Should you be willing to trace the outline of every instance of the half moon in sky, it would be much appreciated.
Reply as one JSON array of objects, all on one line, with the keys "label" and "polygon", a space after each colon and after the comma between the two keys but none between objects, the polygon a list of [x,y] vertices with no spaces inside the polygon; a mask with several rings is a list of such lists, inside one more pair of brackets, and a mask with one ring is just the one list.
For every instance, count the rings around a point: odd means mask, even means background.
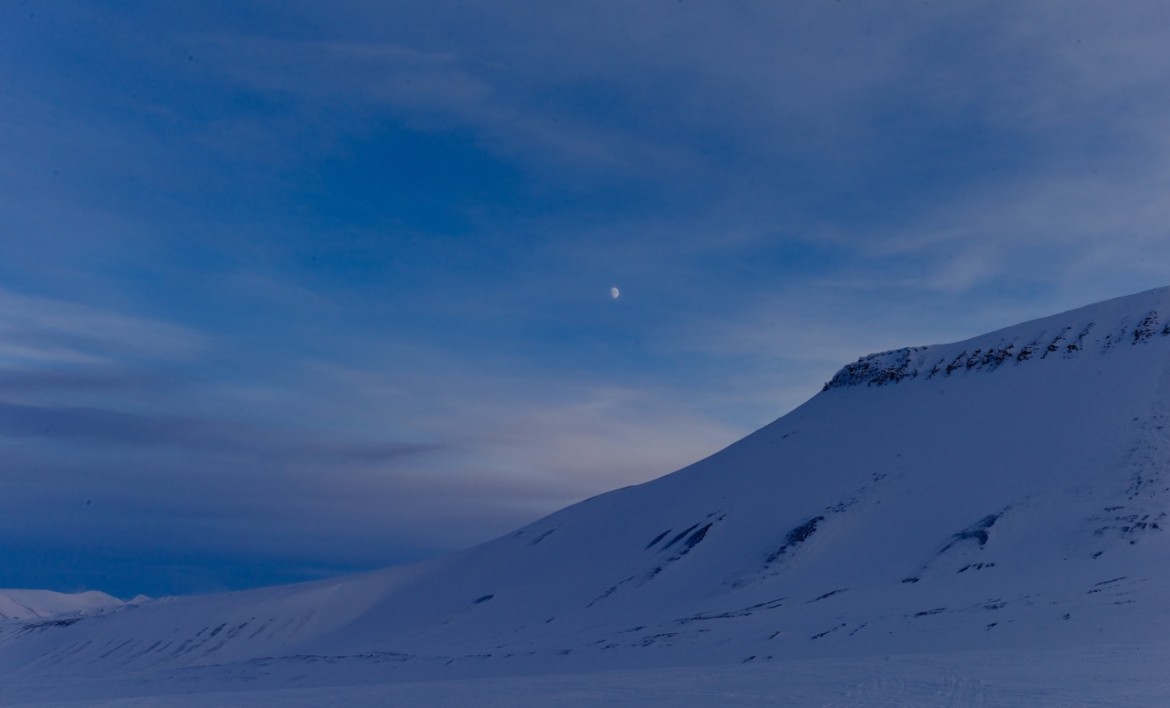
[{"label": "half moon in sky", "polygon": [[612,299],[617,299],[620,295],[620,289],[616,287],[611,287],[610,292]]}]

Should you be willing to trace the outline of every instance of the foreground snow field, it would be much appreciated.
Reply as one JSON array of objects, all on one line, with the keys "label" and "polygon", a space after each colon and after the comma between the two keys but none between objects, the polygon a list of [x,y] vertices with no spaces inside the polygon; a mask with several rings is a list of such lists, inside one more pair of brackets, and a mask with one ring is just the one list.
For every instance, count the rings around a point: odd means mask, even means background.
[{"label": "foreground snow field", "polygon": [[503,708],[517,706],[577,708],[583,706],[739,707],[756,706],[936,708],[946,706],[955,708],[1134,707],[1165,708],[1170,691],[1170,644],[1159,643],[1147,645],[1103,645],[1065,650],[954,652],[941,654],[837,659],[791,660],[744,666],[710,666],[314,688],[250,689],[246,687],[213,692],[99,700],[88,698],[59,702],[27,702],[15,695],[5,705],[69,708],[92,706],[96,708],[192,708],[199,706],[258,708],[270,706],[328,708],[415,706]]},{"label": "foreground snow field", "polygon": [[420,564],[318,582],[112,607],[92,612],[0,622],[0,695],[11,703],[84,699],[84,705],[256,705],[467,704],[614,704],[972,705],[1170,705],[1170,687],[1164,679],[1170,619],[1170,288],[1163,288],[1024,323],[962,342],[875,354],[843,368],[817,397],[717,454],[656,481],[594,497],[478,547]]}]

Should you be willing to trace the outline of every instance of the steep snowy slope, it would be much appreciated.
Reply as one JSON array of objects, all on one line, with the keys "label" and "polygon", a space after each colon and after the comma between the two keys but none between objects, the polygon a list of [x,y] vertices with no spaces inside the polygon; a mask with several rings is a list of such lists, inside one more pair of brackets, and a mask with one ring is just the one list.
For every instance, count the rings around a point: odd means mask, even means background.
[{"label": "steep snowy slope", "polygon": [[842,369],[814,399],[747,438],[670,476],[587,500],[487,544],[428,563],[315,583],[152,603],[70,623],[32,622],[0,631],[0,689],[11,695],[85,687],[86,695],[142,693],[160,685],[207,686],[350,683],[433,676],[463,676],[778,660],[783,658],[1055,646],[1155,640],[1170,633],[1170,389],[1170,287],[1117,299],[948,345],[910,348],[866,357]]}]

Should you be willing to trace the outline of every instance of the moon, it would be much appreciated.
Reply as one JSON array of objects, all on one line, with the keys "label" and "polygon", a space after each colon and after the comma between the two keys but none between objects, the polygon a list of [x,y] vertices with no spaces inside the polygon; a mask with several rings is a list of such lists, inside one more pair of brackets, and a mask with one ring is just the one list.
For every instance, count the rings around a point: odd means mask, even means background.
[{"label": "moon", "polygon": [[618,299],[621,293],[618,287],[615,286],[610,288],[610,294],[612,299]]}]

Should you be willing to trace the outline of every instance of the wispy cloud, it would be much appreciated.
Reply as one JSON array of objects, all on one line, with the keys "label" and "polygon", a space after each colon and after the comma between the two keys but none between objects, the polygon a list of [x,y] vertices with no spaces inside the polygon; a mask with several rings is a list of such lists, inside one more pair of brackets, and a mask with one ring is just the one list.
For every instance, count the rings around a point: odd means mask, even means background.
[{"label": "wispy cloud", "polygon": [[[513,95],[489,57],[453,50],[432,51],[410,48],[393,39],[291,40],[252,36],[220,36],[189,40],[205,65],[259,94],[289,98],[306,119],[314,123],[326,137],[339,126],[360,136],[374,130],[385,120],[403,120],[416,129],[426,131],[474,130],[481,144],[508,157],[527,156],[562,165],[566,160],[578,165],[639,172],[643,163],[684,158],[680,151],[608,128],[568,112],[559,111]],[[323,145],[330,145],[337,138],[323,137]]]},{"label": "wispy cloud", "polygon": [[261,457],[286,464],[329,465],[376,464],[433,451],[437,445],[380,442],[370,443],[307,439],[303,432],[261,428],[219,419],[201,419],[162,415],[149,415],[86,407],[46,406],[0,403],[0,437],[45,439],[49,441],[87,441],[100,446],[127,446],[168,447],[217,455],[241,455],[247,458]]},{"label": "wispy cloud", "polygon": [[185,327],[165,322],[125,315],[107,310],[67,301],[26,295],[0,289],[0,368],[36,367],[48,364],[98,364],[130,359],[186,359],[206,349],[207,337]]}]

